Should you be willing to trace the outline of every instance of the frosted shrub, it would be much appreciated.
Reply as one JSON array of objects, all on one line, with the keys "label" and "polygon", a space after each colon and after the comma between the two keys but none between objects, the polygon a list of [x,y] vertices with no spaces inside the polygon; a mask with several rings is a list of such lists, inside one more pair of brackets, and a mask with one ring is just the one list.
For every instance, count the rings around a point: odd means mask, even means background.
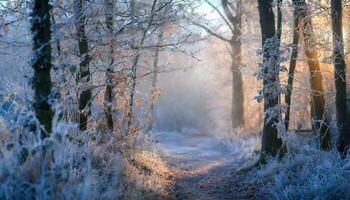
[{"label": "frosted shrub", "polygon": [[[1,127],[0,140],[0,199],[89,199],[117,199],[120,194],[120,183],[119,179],[120,173],[120,157],[112,147],[108,145],[99,145],[94,138],[83,133],[79,133],[74,125],[58,124],[50,137],[43,140],[38,139],[33,131],[29,131],[26,127],[22,128],[17,128],[15,132],[8,132],[3,123]],[[79,138],[77,133],[82,134]]]},{"label": "frosted shrub", "polygon": [[[350,199],[350,169],[349,167],[350,159],[345,160],[341,160],[338,153],[335,150],[327,152],[319,150],[310,140],[307,142],[297,142],[296,138],[288,139],[288,141],[292,147],[283,159],[282,161],[272,160],[265,166],[252,173],[258,175],[256,181],[261,182],[263,186],[260,191],[262,195],[269,199]],[[305,138],[300,138],[297,140],[305,140]]]}]

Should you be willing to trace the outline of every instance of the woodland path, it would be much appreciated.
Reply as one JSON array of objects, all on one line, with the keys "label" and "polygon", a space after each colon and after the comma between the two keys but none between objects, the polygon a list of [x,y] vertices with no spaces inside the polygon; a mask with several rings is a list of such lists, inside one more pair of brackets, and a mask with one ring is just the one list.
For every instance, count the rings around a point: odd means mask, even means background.
[{"label": "woodland path", "polygon": [[255,192],[255,188],[246,182],[245,173],[238,170],[251,161],[251,157],[238,149],[234,149],[232,146],[226,145],[223,141],[207,135],[184,135],[177,133],[163,133],[159,138],[159,143],[167,158],[167,162],[175,170],[175,179],[176,183],[174,188],[175,200],[221,200],[244,199],[257,199]]}]

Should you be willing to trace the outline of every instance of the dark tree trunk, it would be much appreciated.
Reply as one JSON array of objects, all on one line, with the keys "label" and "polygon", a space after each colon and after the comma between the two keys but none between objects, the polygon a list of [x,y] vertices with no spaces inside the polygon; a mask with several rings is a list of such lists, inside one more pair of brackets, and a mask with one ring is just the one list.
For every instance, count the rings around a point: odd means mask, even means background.
[{"label": "dark tree trunk", "polygon": [[32,17],[32,28],[31,28],[33,35],[33,47],[34,57],[32,63],[32,67],[34,70],[34,74],[32,82],[32,87],[34,91],[34,107],[37,119],[38,119],[42,126],[41,131],[41,138],[45,138],[51,133],[52,129],[52,124],[53,112],[50,104],[49,103],[49,99],[51,92],[52,85],[51,78],[50,74],[52,66],[51,62],[52,58],[51,53],[51,32],[50,11],[51,7],[48,0],[35,0],[34,3]]},{"label": "dark tree trunk", "polygon": [[306,4],[304,0],[300,0],[296,2],[298,2],[300,14],[303,18],[303,32],[305,47],[305,53],[308,60],[309,69],[310,73],[310,79],[312,94],[312,117],[313,127],[314,131],[320,135],[320,147],[325,150],[330,149],[331,147],[331,137],[327,121],[325,117],[325,101],[323,87],[322,78],[322,74],[320,70],[320,65],[318,60],[318,56],[316,48],[316,43],[312,23],[311,18],[308,14]]},{"label": "dark tree trunk", "polygon": [[293,44],[291,57],[289,65],[288,79],[287,86],[287,90],[285,94],[285,102],[287,106],[287,108],[285,116],[285,125],[287,132],[289,128],[290,114],[291,100],[293,87],[294,77],[298,53],[299,35],[300,34],[299,27],[300,18],[297,12],[296,7],[294,11],[293,32]]},{"label": "dark tree trunk", "polygon": [[[264,107],[265,112],[279,105],[279,95],[273,94],[278,90],[277,88],[279,84],[279,64],[275,56],[279,53],[278,45],[275,44],[269,45],[273,40],[277,39],[276,35],[274,15],[272,6],[273,0],[258,0],[260,21],[262,37],[263,53],[264,81],[263,79]],[[279,114],[274,115],[269,117],[265,114],[262,140],[261,155],[261,162],[265,162],[266,156],[276,156],[279,154],[282,144],[282,140],[278,136],[278,131],[275,125],[279,120]]]},{"label": "dark tree trunk", "polygon": [[78,42],[78,47],[80,56],[79,75],[80,92],[79,99],[80,130],[85,131],[87,128],[88,118],[91,113],[91,105],[92,93],[90,85],[90,69],[89,67],[90,61],[88,45],[88,40],[85,31],[85,16],[83,13],[83,3],[86,0],[75,0],[74,2],[76,18],[76,26]]},{"label": "dark tree trunk", "polygon": [[232,50],[232,62],[231,66],[232,74],[232,107],[231,111],[232,121],[232,126],[233,130],[238,129],[236,128],[244,127],[244,96],[242,75],[240,67],[242,62],[241,47],[242,46],[241,42],[242,10],[241,0],[237,1],[236,9],[236,13],[234,17],[229,7],[229,2],[226,0],[222,0],[222,5],[226,16],[232,25],[233,27],[232,33],[232,37],[230,41],[230,45]]},{"label": "dark tree trunk", "polygon": [[339,135],[337,143],[337,148],[341,155],[345,157],[349,147],[350,137],[350,128],[349,118],[347,110],[346,91],[346,66],[344,58],[343,34],[342,31],[342,0],[332,0],[331,3],[332,23],[333,37],[333,51],[335,71],[334,74],[336,94],[336,109],[337,123]]},{"label": "dark tree trunk", "polygon": [[114,58],[115,51],[114,50],[114,44],[115,42],[113,34],[113,24],[114,26],[113,19],[113,12],[114,4],[113,0],[105,0],[106,18],[106,25],[108,30],[108,34],[110,39],[109,49],[109,54],[110,59],[109,64],[106,70],[106,87],[104,99],[105,103],[105,116],[107,121],[107,125],[109,129],[113,130],[113,122],[112,109],[113,93],[112,95],[113,87],[113,79],[112,75],[113,71],[113,66],[115,61]]}]

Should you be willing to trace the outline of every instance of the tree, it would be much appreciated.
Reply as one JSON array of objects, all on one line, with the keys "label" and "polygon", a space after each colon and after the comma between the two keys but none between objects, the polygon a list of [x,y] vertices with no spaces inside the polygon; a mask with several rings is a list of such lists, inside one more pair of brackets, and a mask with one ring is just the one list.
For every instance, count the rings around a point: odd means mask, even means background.
[{"label": "tree", "polygon": [[288,131],[289,125],[290,115],[291,99],[293,86],[295,69],[296,68],[296,64],[298,53],[298,48],[300,31],[299,29],[300,17],[298,12],[297,11],[297,7],[294,8],[293,25],[293,41],[292,52],[289,65],[288,78],[286,91],[285,96],[285,102],[287,106],[287,108],[285,116],[285,126],[287,131]]},{"label": "tree", "polygon": [[260,162],[264,163],[266,160],[266,156],[277,156],[280,152],[282,145],[282,140],[278,136],[278,131],[276,126],[275,126],[277,122],[278,124],[280,112],[272,112],[275,108],[279,106],[279,72],[280,68],[279,63],[279,43],[278,34],[276,34],[275,25],[275,17],[272,6],[273,0],[258,0],[259,13],[261,30],[262,37],[263,55],[263,62],[261,66],[262,69],[263,83],[264,111],[265,112],[261,152],[261,158]]},{"label": "tree", "polygon": [[50,11],[51,7],[48,0],[35,0],[34,2],[32,16],[32,25],[31,30],[33,34],[33,49],[34,55],[32,63],[32,67],[34,70],[34,74],[32,82],[32,86],[34,90],[34,107],[36,116],[42,126],[41,131],[41,138],[45,138],[51,133],[52,129],[52,124],[53,112],[49,100],[51,92],[52,85],[51,78],[50,74],[52,66],[51,62],[52,58],[51,53],[51,30]]},{"label": "tree", "polygon": [[83,3],[86,0],[74,0],[75,12],[75,16],[76,22],[75,24],[77,33],[78,47],[80,57],[79,72],[79,78],[80,90],[81,90],[79,98],[79,106],[80,126],[80,130],[86,130],[88,121],[88,117],[90,116],[91,112],[91,105],[92,93],[90,85],[90,66],[89,68],[90,61],[88,41],[85,31],[85,16],[83,8]]},{"label": "tree", "polygon": [[243,83],[241,70],[242,60],[241,50],[242,46],[241,39],[242,34],[241,32],[242,26],[243,4],[242,0],[237,0],[233,1],[227,0],[221,0],[221,3],[224,13],[223,13],[214,5],[208,0],[205,0],[208,5],[209,5],[218,13],[230,30],[231,36],[229,39],[214,32],[209,28],[202,24],[196,23],[194,24],[206,30],[210,34],[229,44],[232,50],[231,54],[232,60],[231,66],[232,76],[232,107],[231,111],[232,121],[232,126],[233,130],[240,127],[244,127],[244,100]]},{"label": "tree", "polygon": [[335,70],[334,74],[336,93],[336,111],[338,131],[339,134],[337,144],[337,148],[341,155],[345,157],[349,147],[350,137],[350,123],[348,114],[348,110],[346,96],[346,66],[344,56],[344,49],[342,27],[342,0],[332,0],[331,3],[332,31],[333,29],[333,48],[334,64]]},{"label": "tree", "polygon": [[299,14],[302,18],[302,31],[304,39],[305,47],[305,52],[310,73],[311,92],[312,100],[312,108],[311,106],[312,114],[312,120],[313,130],[320,135],[320,148],[326,150],[331,148],[331,137],[329,129],[327,122],[325,118],[325,101],[323,87],[322,78],[322,74],[320,70],[320,65],[318,60],[318,56],[315,37],[314,34],[311,17],[308,13],[306,4],[304,0],[293,0],[294,3]]},{"label": "tree", "polygon": [[112,95],[113,88],[112,86],[113,82],[112,77],[113,69],[114,61],[115,63],[114,56],[115,52],[114,49],[114,45],[115,41],[113,33],[114,33],[113,29],[114,23],[113,24],[113,19],[114,1],[112,0],[105,0],[106,24],[108,30],[109,44],[109,56],[110,62],[109,60],[108,66],[106,70],[106,86],[104,99],[105,109],[105,114],[107,122],[107,125],[109,129],[113,130],[113,122],[112,109],[113,93]]},{"label": "tree", "polygon": [[[139,41],[138,42],[138,47],[134,48],[135,50],[135,55],[132,61],[131,72],[131,78],[130,99],[128,103],[129,109],[129,110],[126,117],[126,130],[124,130],[125,134],[129,132],[132,126],[134,110],[134,105],[136,89],[137,81],[137,71],[141,54],[142,46],[143,46],[148,35],[147,34],[148,32],[151,28],[154,22],[157,10],[157,4],[158,0],[153,0],[153,1],[149,15],[149,18],[147,22],[146,28],[143,29],[141,33],[141,37]],[[131,1],[131,11],[133,15],[134,18],[135,16],[135,1]]]},{"label": "tree", "polygon": [[[320,134],[320,147],[326,150],[331,148],[330,134],[326,119],[325,118],[325,100],[323,92],[322,74],[320,70],[320,65],[318,60],[318,56],[316,48],[316,43],[312,25],[312,21],[309,15],[307,10],[307,6],[304,0],[293,0],[294,12],[293,40],[293,49],[291,57],[287,89],[285,96],[285,100],[287,105],[287,111],[285,117],[285,126],[288,131],[290,115],[291,95],[294,78],[294,74],[298,52],[299,34],[301,28],[302,31],[304,40],[305,48],[305,53],[309,67],[310,75],[311,90],[312,102],[311,106],[312,114],[312,125],[315,132]],[[301,22],[301,27],[298,27]]]},{"label": "tree", "polygon": [[[150,104],[151,102],[150,108],[150,112],[152,121],[148,129],[151,130],[154,128],[155,120],[156,119],[155,102],[154,93],[156,92],[155,90],[157,89],[159,70],[159,60],[160,48],[156,47],[155,52],[153,64],[153,71],[151,97]],[[159,34],[158,32],[157,42],[157,46],[160,46],[162,42],[164,35],[164,30],[160,30]]]}]

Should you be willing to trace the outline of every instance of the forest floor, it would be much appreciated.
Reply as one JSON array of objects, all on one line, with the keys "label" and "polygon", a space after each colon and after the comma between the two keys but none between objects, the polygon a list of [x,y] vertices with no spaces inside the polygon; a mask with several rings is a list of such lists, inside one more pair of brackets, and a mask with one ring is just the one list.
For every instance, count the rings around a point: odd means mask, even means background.
[{"label": "forest floor", "polygon": [[[207,135],[199,134],[193,135],[174,133],[164,133],[159,136],[159,143],[166,157],[167,163],[174,172],[175,176],[175,184],[173,190],[175,200],[204,200],[249,199],[259,199],[256,191],[257,185],[251,185],[247,179],[247,172],[240,170],[253,162],[251,154],[247,153],[246,149],[237,149],[237,146],[231,146],[220,139]],[[251,143],[255,144],[256,140]]]}]

